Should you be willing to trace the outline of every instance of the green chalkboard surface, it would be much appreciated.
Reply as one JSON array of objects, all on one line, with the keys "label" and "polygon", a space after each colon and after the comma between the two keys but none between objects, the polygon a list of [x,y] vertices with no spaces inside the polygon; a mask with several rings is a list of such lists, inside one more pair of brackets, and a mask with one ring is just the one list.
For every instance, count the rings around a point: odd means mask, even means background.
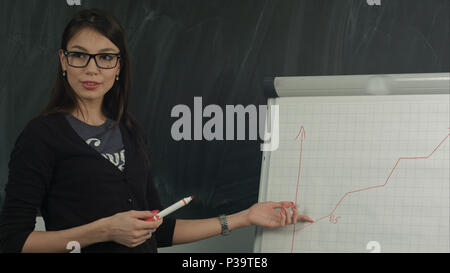
[{"label": "green chalkboard surface", "polygon": [[344,0],[213,0],[209,1],[141,0],[128,1],[90,0],[45,1],[31,0],[0,0],[0,6],[0,190],[0,203],[4,200],[4,188],[8,180],[8,165],[10,153],[19,134],[29,120],[42,110],[48,101],[55,78],[58,64],[57,54],[63,29],[74,13],[83,8],[101,8],[115,15],[126,30],[132,57],[133,79],[129,109],[143,125],[148,133],[150,146],[150,159],[154,169],[154,180],[165,206],[188,194],[197,196],[191,205],[178,212],[179,217],[207,217],[244,209],[258,200],[261,162],[260,140],[216,140],[176,141],[171,136],[171,128],[176,119],[170,116],[175,105],[183,104],[193,107],[195,97],[202,97],[202,105],[265,105],[267,101],[263,91],[264,77],[286,76],[413,73],[449,72],[449,0],[392,0],[388,1]]}]

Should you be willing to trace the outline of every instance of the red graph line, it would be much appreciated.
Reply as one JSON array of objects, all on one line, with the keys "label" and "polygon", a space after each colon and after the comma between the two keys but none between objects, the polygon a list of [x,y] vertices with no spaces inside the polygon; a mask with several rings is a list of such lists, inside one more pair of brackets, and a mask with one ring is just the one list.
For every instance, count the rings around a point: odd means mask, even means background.
[{"label": "red graph line", "polygon": [[[302,230],[324,219],[329,218],[329,222],[336,224],[341,216],[335,217],[334,213],[339,207],[345,198],[351,194],[369,190],[386,186],[390,179],[397,166],[401,160],[410,159],[427,159],[434,154],[435,151],[449,138],[450,134],[446,134],[448,135],[435,147],[431,153],[426,156],[412,157],[399,157],[396,162],[388,176],[386,180],[383,184],[367,187],[347,192],[340,199],[337,203],[334,208],[329,214],[319,218],[312,223],[307,223],[302,227],[296,230],[294,222],[292,241],[291,248],[291,253],[293,252],[295,237],[295,232]],[[300,174],[302,158],[302,150],[303,142],[305,134],[305,130],[303,126],[301,126],[299,133],[296,138],[296,140],[301,133],[302,137],[300,143],[300,152],[299,167],[297,181],[297,186],[295,198],[295,203],[297,207],[297,201],[300,182]]]},{"label": "red graph line", "polygon": [[[305,130],[303,126],[301,126],[300,130],[297,136],[296,137],[297,140],[300,135],[301,135],[300,148],[299,165],[298,170],[297,182],[295,198],[295,206],[297,206],[298,193],[300,182],[301,163],[302,159],[302,152],[303,140],[305,139],[306,135]],[[291,247],[292,249],[294,248],[295,230],[296,223],[294,223],[294,227],[292,237],[292,243]]]}]

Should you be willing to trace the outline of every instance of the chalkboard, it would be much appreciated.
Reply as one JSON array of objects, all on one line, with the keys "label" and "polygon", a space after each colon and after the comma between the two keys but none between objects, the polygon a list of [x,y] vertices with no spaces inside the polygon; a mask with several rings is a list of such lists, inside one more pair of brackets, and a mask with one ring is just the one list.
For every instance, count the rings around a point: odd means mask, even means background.
[{"label": "chalkboard", "polygon": [[2,60],[0,66],[0,175],[0,203],[4,198],[4,187],[7,182],[9,156],[17,137],[27,122],[46,106],[55,79],[58,63],[57,53],[63,29],[74,13],[84,8],[101,8],[116,16],[126,31],[132,56],[133,78],[129,109],[148,131],[150,146],[150,159],[155,171],[154,178],[164,206],[169,205],[189,192],[198,198],[175,216],[188,217],[207,217],[242,210],[258,200],[261,154],[259,140],[209,141],[175,141],[169,132],[176,119],[170,116],[173,107],[181,103],[193,107],[194,96],[202,96],[203,105],[265,105],[267,101],[263,91],[263,79],[269,76],[293,76],[447,72],[449,67],[449,0],[392,0],[388,1],[344,0],[212,0],[208,1],[146,0],[123,1],[95,0],[20,0],[14,1],[0,0],[0,50]]}]

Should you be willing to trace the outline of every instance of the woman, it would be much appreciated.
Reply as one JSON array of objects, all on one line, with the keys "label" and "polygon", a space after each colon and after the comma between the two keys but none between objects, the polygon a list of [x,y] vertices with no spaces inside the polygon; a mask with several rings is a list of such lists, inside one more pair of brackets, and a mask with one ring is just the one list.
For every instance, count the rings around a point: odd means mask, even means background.
[{"label": "woman", "polygon": [[[79,243],[82,252],[156,252],[159,247],[196,241],[249,225],[258,225],[266,227],[280,227],[300,220],[313,221],[307,217],[298,215],[295,206],[289,202],[273,202],[259,203],[246,210],[225,217],[196,220],[176,220],[168,217],[154,221],[144,221],[163,209],[151,178],[145,133],[127,109],[130,80],[129,53],[123,29],[115,18],[97,9],[91,9],[78,12],[65,28],[59,53],[60,65],[50,102],[40,114],[29,122],[16,141],[9,163],[9,179],[6,188],[6,197],[0,217],[0,246],[4,252],[67,252],[68,243],[74,241]],[[46,225],[46,231],[34,231],[36,212],[40,209]]]}]

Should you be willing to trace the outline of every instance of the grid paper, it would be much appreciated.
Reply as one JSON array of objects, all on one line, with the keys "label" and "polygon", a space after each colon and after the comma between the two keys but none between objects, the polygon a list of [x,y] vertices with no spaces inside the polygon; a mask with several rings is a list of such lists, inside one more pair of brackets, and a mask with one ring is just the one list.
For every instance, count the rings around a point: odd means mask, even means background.
[{"label": "grid paper", "polygon": [[295,201],[300,214],[307,215],[316,221],[313,225],[306,222],[277,229],[264,229],[261,238],[261,252],[370,252],[369,242],[375,241],[382,252],[449,252],[449,195],[450,189],[449,134],[450,130],[449,95],[397,95],[399,96],[304,97],[277,98],[275,103],[279,105],[280,144],[277,150],[271,153],[268,174],[267,195],[261,201]]}]

